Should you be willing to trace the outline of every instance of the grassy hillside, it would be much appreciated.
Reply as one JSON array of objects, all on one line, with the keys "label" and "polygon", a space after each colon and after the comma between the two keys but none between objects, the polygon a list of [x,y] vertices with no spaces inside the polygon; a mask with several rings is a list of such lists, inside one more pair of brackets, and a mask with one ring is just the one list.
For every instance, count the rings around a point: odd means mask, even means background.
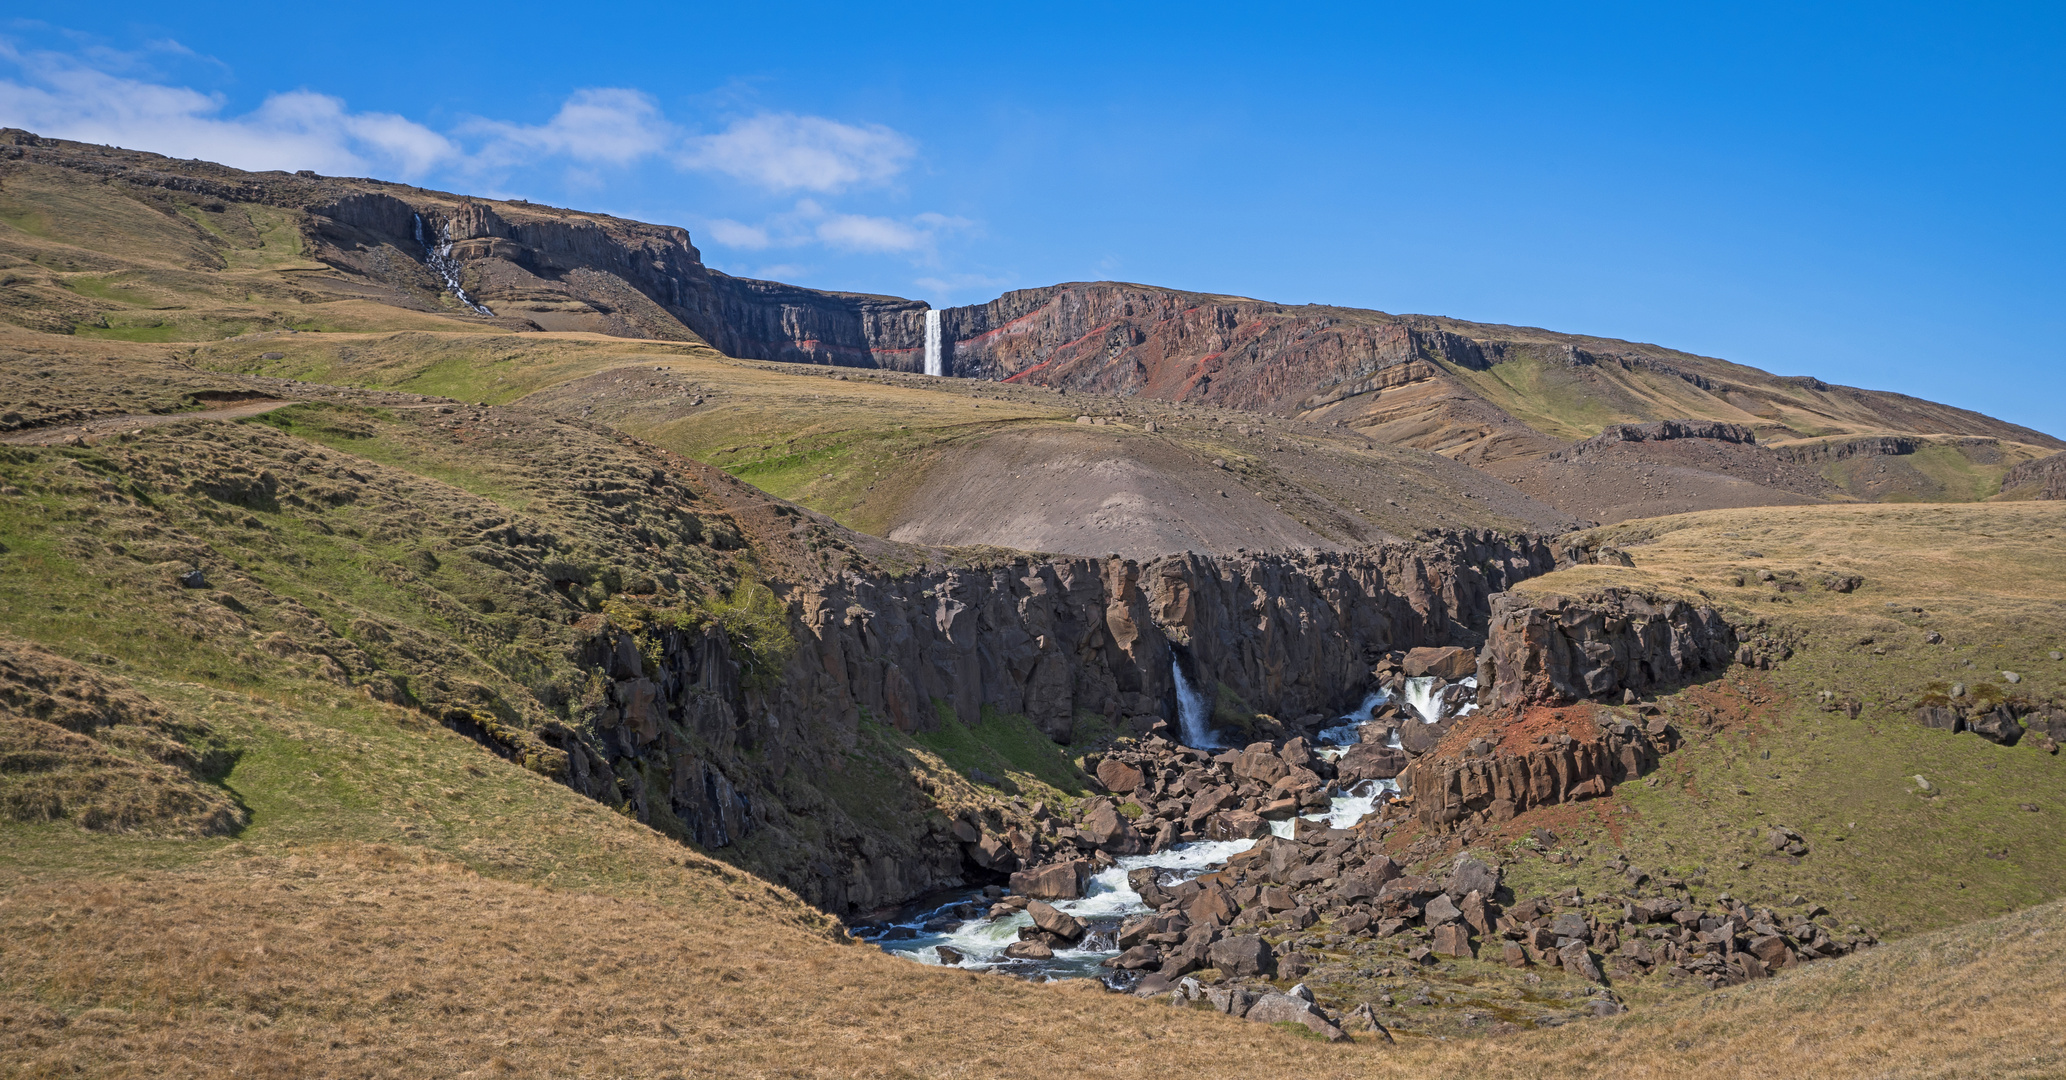
[{"label": "grassy hillside", "polygon": [[[1972,699],[2066,702],[2066,618],[2066,510],[2044,502],[1966,506],[1832,506],[1723,511],[1625,523],[1578,538],[1623,548],[1635,567],[1584,565],[1529,581],[1518,590],[1527,595],[1578,595],[1613,586],[1718,605],[1749,641],[1771,641],[1792,654],[1766,671],[1735,668],[1728,677],[1665,697],[1659,703],[1692,738],[1651,781],[1617,788],[1613,809],[1584,817],[1585,835],[1623,850],[1638,865],[1762,903],[1803,894],[1880,933],[1915,933],[2066,896],[2066,853],[2057,842],[2060,814],[2066,814],[2066,763],[2032,737],[2013,747],[1918,726],[1914,707],[1963,683]],[[1776,825],[1808,836],[1811,854],[1801,861],[1772,853],[1763,838]],[[1605,875],[1525,860],[1546,885]],[[1825,590],[1824,576],[1855,576],[1864,583],[1849,594]]]}]

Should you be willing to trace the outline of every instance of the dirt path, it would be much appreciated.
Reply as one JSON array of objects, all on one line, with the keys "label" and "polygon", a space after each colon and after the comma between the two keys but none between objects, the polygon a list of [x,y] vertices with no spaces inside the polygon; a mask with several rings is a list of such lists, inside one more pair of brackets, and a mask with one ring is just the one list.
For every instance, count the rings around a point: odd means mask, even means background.
[{"label": "dirt path", "polygon": [[260,399],[241,402],[215,409],[165,414],[139,414],[92,419],[81,424],[29,429],[0,435],[0,443],[19,445],[78,445],[99,437],[171,423],[200,419],[230,420],[263,414],[299,402],[277,399]]}]

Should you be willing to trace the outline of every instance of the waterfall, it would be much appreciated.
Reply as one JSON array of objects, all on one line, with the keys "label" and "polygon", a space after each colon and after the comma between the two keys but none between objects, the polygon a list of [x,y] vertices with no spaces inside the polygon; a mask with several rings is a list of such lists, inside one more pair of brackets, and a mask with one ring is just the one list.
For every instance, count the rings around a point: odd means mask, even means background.
[{"label": "waterfall", "polygon": [[1172,665],[1177,693],[1180,728],[1184,745],[1200,749],[1219,749],[1225,747],[1210,728],[1208,704],[1205,699],[1190,683],[1178,662],[1173,661]]},{"label": "waterfall", "polygon": [[942,350],[941,327],[941,312],[934,309],[927,309],[924,314],[924,374],[931,376],[945,376]]},{"label": "waterfall", "polygon": [[1404,697],[1406,705],[1426,723],[1433,724],[1442,721],[1445,697],[1439,684],[1441,680],[1432,676],[1424,676],[1406,679]]},{"label": "waterfall", "polygon": [[460,283],[459,266],[450,256],[452,245],[448,238],[449,228],[441,228],[439,242],[435,247],[426,239],[424,223],[420,214],[413,215],[415,239],[424,248],[424,263],[441,277],[450,291],[468,308],[478,314],[493,315],[491,310],[468,297]]}]

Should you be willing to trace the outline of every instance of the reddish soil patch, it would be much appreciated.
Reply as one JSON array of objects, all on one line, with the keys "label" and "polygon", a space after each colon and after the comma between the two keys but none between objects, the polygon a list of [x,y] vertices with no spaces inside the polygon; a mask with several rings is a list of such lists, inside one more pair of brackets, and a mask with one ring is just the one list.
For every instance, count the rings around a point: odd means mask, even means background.
[{"label": "reddish soil patch", "polygon": [[1465,757],[1465,749],[1473,739],[1483,738],[1493,743],[1495,754],[1522,756],[1555,743],[1558,734],[1568,735],[1575,741],[1596,741],[1602,737],[1595,718],[1606,709],[1593,703],[1580,703],[1575,705],[1558,707],[1533,706],[1474,713],[1461,719],[1431,752],[1438,760],[1453,760]]}]

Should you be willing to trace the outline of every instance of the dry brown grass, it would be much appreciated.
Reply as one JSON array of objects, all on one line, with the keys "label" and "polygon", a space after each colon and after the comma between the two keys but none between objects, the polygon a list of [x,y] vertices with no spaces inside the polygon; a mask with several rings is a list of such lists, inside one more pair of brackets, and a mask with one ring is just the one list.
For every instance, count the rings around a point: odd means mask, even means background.
[{"label": "dry brown grass", "polygon": [[2066,910],[2057,904],[1891,946],[1665,1009],[1498,1040],[1328,1046],[1288,1032],[1102,993],[1086,982],[1038,987],[996,976],[923,968],[768,917],[793,903],[697,858],[673,872],[683,890],[709,899],[683,906],[665,880],[647,898],[564,891],[493,880],[392,847],[340,846],[288,857],[224,856],[192,871],[20,882],[0,904],[0,1076],[595,1076],[847,1077],[1474,1076],[2057,1076],[2066,1066],[2051,1026],[2066,1001]]}]

